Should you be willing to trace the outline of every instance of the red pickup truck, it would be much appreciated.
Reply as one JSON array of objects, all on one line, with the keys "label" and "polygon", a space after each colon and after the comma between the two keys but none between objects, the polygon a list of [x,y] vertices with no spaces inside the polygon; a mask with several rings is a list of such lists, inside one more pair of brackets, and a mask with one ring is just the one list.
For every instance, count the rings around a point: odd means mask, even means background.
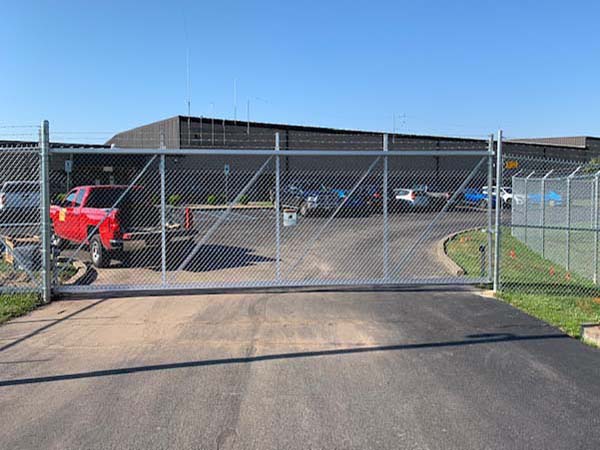
[{"label": "red pickup truck", "polygon": [[[141,187],[133,187],[115,208],[110,210],[126,190],[128,186],[114,185],[79,186],[70,191],[60,204],[51,206],[50,213],[53,229],[53,244],[61,248],[66,241],[79,244],[85,242],[89,247],[92,263],[97,267],[108,267],[112,258],[126,262],[131,251],[152,247],[159,247],[161,243],[161,224],[160,209],[152,203]],[[191,230],[170,223],[166,230],[168,240],[185,240],[192,237]]]}]

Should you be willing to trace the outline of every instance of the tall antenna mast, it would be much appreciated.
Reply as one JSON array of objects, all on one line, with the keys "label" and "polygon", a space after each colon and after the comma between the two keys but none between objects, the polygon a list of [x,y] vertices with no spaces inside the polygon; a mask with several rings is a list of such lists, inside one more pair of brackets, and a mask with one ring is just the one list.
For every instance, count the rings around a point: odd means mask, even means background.
[{"label": "tall antenna mast", "polygon": [[[188,147],[191,143],[191,100],[190,77],[190,58],[189,43],[188,45],[186,55],[186,65],[187,87],[187,121],[188,143]],[[187,29],[186,31],[186,41],[187,39]]]},{"label": "tall antenna mast", "polygon": [[248,99],[247,102],[247,135],[251,134],[250,133],[250,99]]},{"label": "tall antenna mast", "polygon": [[183,14],[184,30],[186,45],[186,87],[187,119],[188,146],[192,145],[191,144],[191,92],[190,69],[190,49],[189,40],[185,10],[183,10]]},{"label": "tall antenna mast", "polygon": [[237,80],[238,79],[234,78],[233,87],[234,113],[234,123],[238,122],[237,121]]},{"label": "tall antenna mast", "polygon": [[186,52],[186,75],[187,79],[186,83],[187,89],[187,106],[188,118],[191,114],[191,99],[190,78],[190,54],[189,45]]}]

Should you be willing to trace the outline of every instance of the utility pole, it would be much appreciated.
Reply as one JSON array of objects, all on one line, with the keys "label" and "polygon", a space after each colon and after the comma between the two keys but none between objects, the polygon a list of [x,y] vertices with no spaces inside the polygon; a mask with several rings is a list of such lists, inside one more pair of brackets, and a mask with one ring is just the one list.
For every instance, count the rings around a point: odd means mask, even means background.
[{"label": "utility pole", "polygon": [[248,99],[247,102],[247,135],[251,134],[250,133],[250,99]]}]

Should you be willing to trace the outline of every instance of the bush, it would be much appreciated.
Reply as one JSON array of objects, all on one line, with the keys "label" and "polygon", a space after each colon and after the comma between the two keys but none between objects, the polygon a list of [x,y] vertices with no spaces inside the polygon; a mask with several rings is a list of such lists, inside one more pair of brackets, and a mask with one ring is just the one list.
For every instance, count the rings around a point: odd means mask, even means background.
[{"label": "bush", "polygon": [[249,196],[247,195],[242,195],[239,200],[239,203],[243,205],[247,205],[249,202]]},{"label": "bush", "polygon": [[167,202],[170,206],[177,206],[180,204],[182,197],[180,194],[173,194],[168,197]]},{"label": "bush", "polygon": [[209,194],[206,201],[208,205],[216,205],[218,202],[218,196],[214,194]]}]

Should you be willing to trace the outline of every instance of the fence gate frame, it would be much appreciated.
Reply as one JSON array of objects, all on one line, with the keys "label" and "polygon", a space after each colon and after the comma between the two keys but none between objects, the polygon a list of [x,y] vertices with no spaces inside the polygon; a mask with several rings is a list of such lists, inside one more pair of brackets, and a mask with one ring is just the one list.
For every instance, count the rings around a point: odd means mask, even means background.
[{"label": "fence gate frame", "polygon": [[[494,136],[490,135],[487,148],[468,150],[455,149],[419,150],[388,150],[388,134],[382,134],[381,150],[280,150],[279,133],[275,133],[273,149],[167,149],[162,142],[160,148],[50,147],[49,121],[43,121],[40,134],[41,217],[42,266],[40,291],[44,302],[50,301],[52,294],[73,293],[98,293],[115,291],[114,285],[61,286],[53,276],[51,239],[49,165],[51,155],[77,154],[82,155],[127,155],[148,156],[151,161],[158,160],[160,173],[161,237],[161,274],[162,283],[154,285],[118,285],[116,289],[120,291],[152,291],[257,288],[275,287],[282,288],[302,287],[394,286],[433,284],[454,285],[493,283],[494,290],[499,289],[500,246],[500,194],[503,176],[502,159],[502,131],[499,132],[496,149],[494,149]],[[169,283],[166,271],[165,238],[165,157],[182,155],[203,156],[261,156],[266,158],[265,164],[274,160],[275,170],[275,273],[271,280],[257,282],[242,282],[220,286],[210,286]],[[383,221],[381,253],[382,278],[357,280],[347,279],[292,280],[283,278],[281,264],[281,233],[280,212],[281,168],[281,156],[323,157],[373,157],[373,164],[382,162],[382,181],[383,185],[382,212]],[[487,200],[487,230],[488,254],[486,259],[487,273],[485,277],[457,279],[396,279],[392,276],[402,269],[391,267],[389,241],[388,159],[394,157],[416,157],[420,156],[449,157],[481,157],[480,161],[447,203],[418,239],[423,239],[437,220],[464,189],[471,178],[487,162],[488,195]],[[251,183],[247,184],[233,201],[229,202],[217,225],[229,215],[235,203]],[[496,194],[491,187],[493,180],[494,155],[496,171]],[[492,219],[495,196],[495,220]],[[134,185],[139,177],[135,177],[130,186]],[[360,184],[360,179],[353,190]],[[408,262],[403,260],[401,266]]]}]

